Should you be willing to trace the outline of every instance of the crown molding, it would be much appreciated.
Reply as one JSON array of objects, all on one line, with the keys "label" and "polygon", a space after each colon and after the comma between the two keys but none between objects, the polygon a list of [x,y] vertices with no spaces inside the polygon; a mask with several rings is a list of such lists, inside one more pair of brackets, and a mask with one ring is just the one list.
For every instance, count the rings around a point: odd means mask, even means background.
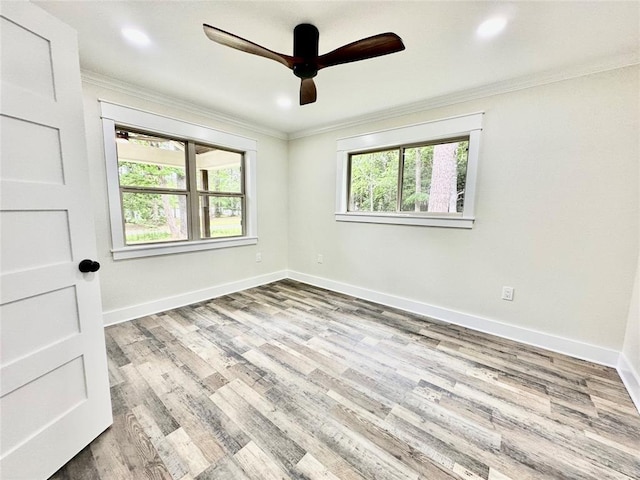
[{"label": "crown molding", "polygon": [[127,83],[111,77],[91,71],[85,70],[81,70],[81,78],[83,82],[97,87],[104,88],[135,97],[144,100],[149,101],[170,107],[177,108],[190,113],[206,117],[255,132],[284,140],[288,140],[288,135],[280,130],[269,128],[263,125],[208,109],[184,100],[174,98],[138,85]]},{"label": "crown molding", "polygon": [[353,117],[342,121],[289,133],[288,139],[291,140],[329,132],[411,114],[460,103],[535,87],[559,82],[571,79],[623,68],[640,64],[640,54],[634,52],[616,56],[585,64],[575,65],[571,67],[558,70],[552,70],[485,85],[475,88],[456,92],[393,108],[377,111],[369,114]]},{"label": "crown molding", "polygon": [[112,90],[139,98],[182,110],[283,140],[292,140],[397,117],[512,92],[632,66],[640,64],[640,54],[633,52],[570,67],[523,76],[470,89],[447,94],[404,105],[346,119],[332,123],[288,133],[243,119],[205,108],[187,101],[176,99],[155,91],[91,71],[81,70],[82,81],[95,86]]}]

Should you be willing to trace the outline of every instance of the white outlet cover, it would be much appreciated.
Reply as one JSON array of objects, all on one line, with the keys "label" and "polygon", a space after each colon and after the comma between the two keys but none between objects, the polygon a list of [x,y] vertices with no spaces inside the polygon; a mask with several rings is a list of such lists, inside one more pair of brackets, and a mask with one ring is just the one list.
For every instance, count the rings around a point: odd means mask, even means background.
[{"label": "white outlet cover", "polygon": [[513,301],[514,292],[514,288],[512,287],[504,286],[502,290],[502,299],[505,300],[509,301]]}]

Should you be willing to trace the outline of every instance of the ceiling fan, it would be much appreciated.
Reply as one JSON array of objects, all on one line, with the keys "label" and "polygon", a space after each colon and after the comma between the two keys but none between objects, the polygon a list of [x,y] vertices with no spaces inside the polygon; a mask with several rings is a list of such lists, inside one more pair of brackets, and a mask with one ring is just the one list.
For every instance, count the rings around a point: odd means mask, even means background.
[{"label": "ceiling fan", "polygon": [[293,56],[278,53],[235,35],[207,24],[203,24],[204,31],[208,38],[217,43],[249,53],[277,61],[293,71],[294,75],[301,78],[300,97],[300,106],[315,102],[317,97],[316,87],[313,80],[319,70],[328,67],[394,53],[404,50],[405,46],[399,36],[393,33],[383,33],[359,40],[343,46],[323,55],[318,56],[318,47],[319,33],[317,28],[310,24],[299,24],[294,29]]}]

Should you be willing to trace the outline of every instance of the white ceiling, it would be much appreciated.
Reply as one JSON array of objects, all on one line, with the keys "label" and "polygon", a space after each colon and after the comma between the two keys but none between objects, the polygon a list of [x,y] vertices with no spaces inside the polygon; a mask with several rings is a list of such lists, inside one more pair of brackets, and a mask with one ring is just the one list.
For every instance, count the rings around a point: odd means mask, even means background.
[{"label": "white ceiling", "polygon": [[[591,1],[574,2],[330,1],[34,1],[34,2],[78,31],[81,66],[88,76],[105,76],[173,99],[289,134],[376,114],[381,111],[406,108],[449,96],[458,96],[492,86],[561,76],[575,72],[595,71],[640,61],[640,2]],[[299,79],[279,63],[212,43],[203,33],[202,23],[208,23],[281,53],[292,54],[292,30],[298,23],[312,23],[320,30],[320,54],[364,37],[390,31],[397,33],[407,46],[404,52],[321,70],[315,80],[318,91],[317,103],[298,106]],[[486,40],[476,36],[477,25],[494,16],[504,16],[509,20],[503,34]],[[127,25],[141,29],[152,39],[145,49],[129,45],[119,31]],[[284,96],[294,102],[289,109],[277,106],[277,98]]]}]

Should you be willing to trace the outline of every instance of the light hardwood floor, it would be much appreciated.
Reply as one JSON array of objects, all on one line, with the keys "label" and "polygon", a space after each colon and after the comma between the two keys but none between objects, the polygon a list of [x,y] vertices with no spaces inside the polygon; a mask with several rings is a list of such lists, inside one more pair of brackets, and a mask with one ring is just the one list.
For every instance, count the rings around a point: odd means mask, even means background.
[{"label": "light hardwood floor", "polygon": [[615,370],[425,318],[288,280],[106,328],[115,424],[51,478],[55,480],[142,479],[223,480],[320,479],[324,480],[417,479],[515,479],[640,479],[640,417]]}]

